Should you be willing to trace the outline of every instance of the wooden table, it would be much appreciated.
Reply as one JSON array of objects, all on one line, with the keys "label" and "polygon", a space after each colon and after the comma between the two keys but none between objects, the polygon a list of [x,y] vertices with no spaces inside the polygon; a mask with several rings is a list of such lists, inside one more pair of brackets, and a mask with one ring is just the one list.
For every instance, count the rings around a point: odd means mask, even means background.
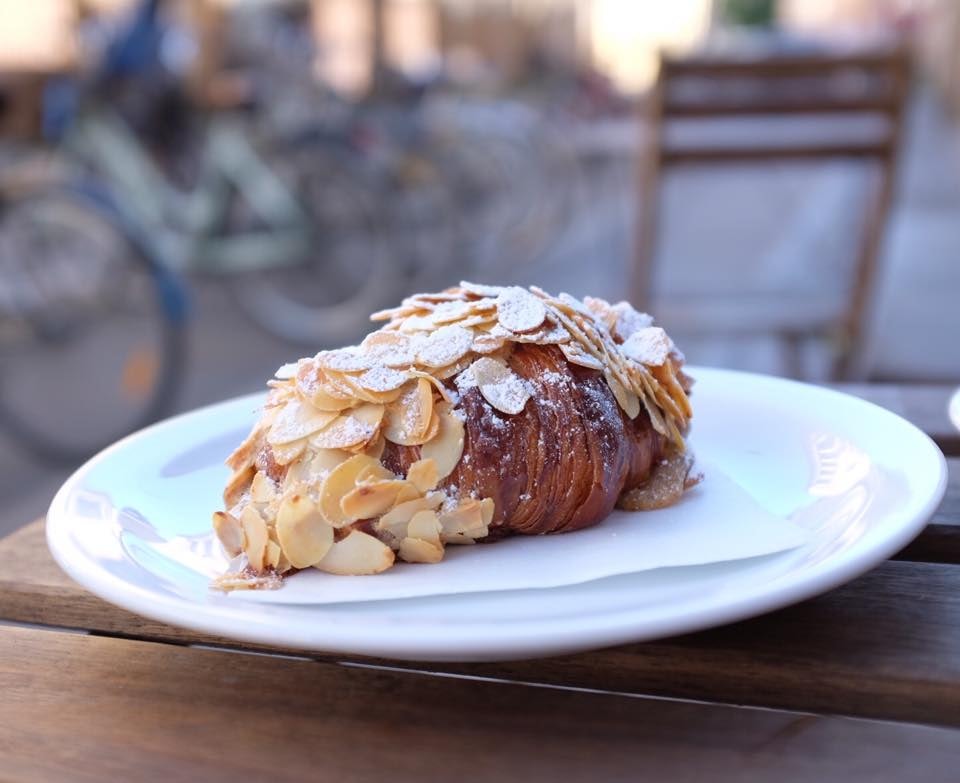
[{"label": "wooden table", "polygon": [[620,780],[953,781],[960,779],[960,436],[946,417],[947,388],[848,387],[850,391],[907,416],[934,437],[949,457],[950,489],[926,531],[897,557],[843,588],[765,617],[679,638],[536,661],[463,665],[413,664],[271,650],[203,636],[140,618],[103,603],[68,580],[47,555],[41,522],[34,522],[0,542],[0,689],[0,780],[49,781],[383,780],[608,781]]}]

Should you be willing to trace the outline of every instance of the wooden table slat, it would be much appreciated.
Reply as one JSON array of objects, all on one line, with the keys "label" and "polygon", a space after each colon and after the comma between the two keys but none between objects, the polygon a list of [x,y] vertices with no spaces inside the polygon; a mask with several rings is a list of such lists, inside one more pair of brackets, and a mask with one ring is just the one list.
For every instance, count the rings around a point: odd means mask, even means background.
[{"label": "wooden table slat", "polygon": [[879,781],[913,779],[952,781],[957,757],[957,733],[932,727],[655,700],[332,666],[317,662],[177,647],[146,642],[0,627],[0,747],[3,777],[20,781],[184,780],[225,781],[379,780],[406,781],[625,781],[643,779],[738,781],[745,779]]},{"label": "wooden table slat", "polygon": [[[482,664],[421,664],[418,668],[568,686],[880,718],[960,725],[960,568],[946,565],[891,561],[857,580],[817,598],[763,617],[689,636],[537,661]],[[12,564],[0,577],[0,619],[88,629],[106,633],[186,643],[195,642],[243,647],[235,642],[201,635],[140,618],[99,600],[66,578],[45,552],[40,525],[34,524],[0,542],[0,561]],[[329,660],[347,656],[320,655]]]}]

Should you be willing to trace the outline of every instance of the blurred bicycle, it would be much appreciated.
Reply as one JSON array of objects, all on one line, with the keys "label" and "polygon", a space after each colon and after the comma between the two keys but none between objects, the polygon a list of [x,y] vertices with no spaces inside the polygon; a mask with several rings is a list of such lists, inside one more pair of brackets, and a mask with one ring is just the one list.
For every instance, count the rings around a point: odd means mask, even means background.
[{"label": "blurred bicycle", "polygon": [[[6,167],[0,179],[0,330],[5,361],[0,382],[0,424],[31,450],[48,458],[74,459],[169,409],[179,379],[183,342],[183,294],[173,270],[226,275],[241,308],[266,327],[284,334],[319,335],[333,344],[356,334],[370,312],[391,296],[394,267],[388,264],[366,194],[347,181],[316,180],[317,168],[303,165],[304,153],[287,142],[279,153],[267,139],[251,139],[243,115],[251,106],[229,94],[221,109],[204,116],[182,110],[181,79],[165,74],[161,54],[160,0],[145,0],[107,48],[101,66],[83,83],[54,88],[48,120],[60,139],[52,151]],[[196,130],[201,140],[175,159],[164,158],[169,137]],[[147,112],[147,122],[139,126],[120,111],[126,95]],[[147,348],[113,346],[120,335],[135,347],[134,332],[141,327],[151,333]],[[93,410],[79,413],[76,401],[93,400]],[[132,410],[122,410],[126,394]]]}]

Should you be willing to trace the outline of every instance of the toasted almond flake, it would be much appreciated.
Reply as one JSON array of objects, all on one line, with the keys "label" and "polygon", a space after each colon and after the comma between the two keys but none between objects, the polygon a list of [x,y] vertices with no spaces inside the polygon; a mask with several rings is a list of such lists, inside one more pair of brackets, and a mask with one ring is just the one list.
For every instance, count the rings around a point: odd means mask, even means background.
[{"label": "toasted almond flake", "polygon": [[430,373],[432,377],[440,381],[445,380],[458,374],[464,369],[470,365],[472,361],[472,356],[467,355],[457,362],[442,368],[435,369]]},{"label": "toasted almond flake", "polygon": [[317,505],[306,495],[295,495],[281,502],[276,523],[277,536],[285,557],[294,568],[306,568],[318,562],[326,555],[333,543],[333,528],[324,517]]},{"label": "toasted almond flake", "polygon": [[486,285],[473,283],[466,281],[460,281],[460,288],[466,292],[475,296],[483,298],[488,297],[496,297],[506,289],[500,286]]},{"label": "toasted almond flake", "polygon": [[324,517],[333,527],[338,528],[350,523],[352,519],[344,513],[341,507],[341,499],[356,487],[358,476],[366,469],[385,470],[376,459],[363,455],[355,455],[335,467],[324,480],[319,493],[319,508]]},{"label": "toasted almond flake", "polygon": [[225,506],[229,508],[235,505],[247,491],[255,473],[253,465],[249,465],[236,471],[231,475],[226,484],[223,495]]},{"label": "toasted almond flake", "polygon": [[302,456],[306,449],[308,440],[304,438],[299,440],[284,444],[273,446],[271,450],[274,461],[281,466],[287,465]]},{"label": "toasted almond flake", "polygon": [[298,363],[294,362],[295,363],[287,363],[279,367],[275,373],[275,377],[280,380],[287,380],[296,377],[298,369]]},{"label": "toasted almond flake", "polygon": [[621,343],[626,341],[635,332],[653,325],[654,321],[652,316],[635,310],[628,302],[623,301],[613,304],[611,308],[615,315],[616,319],[611,330],[612,335]]},{"label": "toasted almond flake", "polygon": [[438,517],[442,527],[444,540],[453,539],[457,536],[467,536],[471,538],[481,538],[488,534],[487,526],[484,522],[484,508],[479,500],[471,499],[466,499],[453,509],[440,512]]},{"label": "toasted almond flake", "polygon": [[378,481],[388,480],[396,478],[390,471],[377,460],[376,460],[360,470],[357,474],[355,480],[357,484],[364,483],[370,483]]},{"label": "toasted almond flake", "polygon": [[257,511],[251,506],[246,506],[243,511],[240,520],[244,535],[244,550],[251,568],[258,572],[264,570],[264,559],[268,536],[266,523]]},{"label": "toasted almond flake", "polygon": [[407,472],[407,480],[413,484],[420,492],[425,493],[434,489],[441,478],[439,475],[436,461],[432,458],[428,456],[422,458],[411,465]]},{"label": "toasted almond flake", "polygon": [[346,575],[358,575],[379,573],[392,566],[395,558],[393,551],[378,539],[361,531],[353,530],[343,539],[334,543],[324,558],[314,566],[318,569],[328,573]]},{"label": "toasted almond flake", "polygon": [[315,478],[316,476],[324,477],[345,461],[351,456],[348,452],[337,449],[317,449],[309,464],[309,470]]},{"label": "toasted almond flake", "polygon": [[458,322],[469,315],[471,311],[470,303],[462,300],[454,300],[441,303],[433,310],[431,317],[434,325],[440,325]]},{"label": "toasted almond flake", "polygon": [[363,452],[366,455],[378,460],[380,459],[385,448],[386,442],[382,432],[381,432],[375,440],[369,442]]},{"label": "toasted almond flake", "polygon": [[438,543],[434,544],[430,542],[415,538],[408,537],[402,540],[399,550],[400,557],[405,561],[411,563],[436,563],[442,560],[444,551],[442,546]]},{"label": "toasted almond flake", "polygon": [[527,332],[537,329],[543,322],[547,314],[546,308],[541,300],[523,288],[517,287],[510,287],[499,294],[497,301],[497,312],[500,325],[513,332]]},{"label": "toasted almond flake", "polygon": [[315,391],[306,398],[317,409],[321,411],[338,412],[342,411],[354,406],[358,401],[351,396],[334,396],[330,394],[324,389],[318,387]]},{"label": "toasted almond flake", "polygon": [[365,444],[376,436],[384,416],[384,406],[370,403],[365,403],[342,414],[327,427],[310,438],[310,443],[313,448],[344,449]]},{"label": "toasted almond flake", "polygon": [[491,498],[487,497],[480,501],[481,518],[483,526],[488,528],[492,521],[495,510],[495,501]]},{"label": "toasted almond flake", "polygon": [[252,466],[254,461],[255,456],[260,444],[263,428],[262,424],[258,423],[239,446],[226,459],[225,464],[232,469],[235,473],[246,469]]},{"label": "toasted almond flake", "polygon": [[621,347],[622,352],[631,359],[639,363],[652,366],[659,366],[664,364],[673,349],[673,343],[661,327],[648,327],[636,330],[624,343]]},{"label": "toasted almond flake", "polygon": [[418,315],[407,316],[400,325],[401,332],[412,334],[420,332],[429,332],[435,327],[432,318],[428,315]]},{"label": "toasted almond flake", "polygon": [[407,536],[429,542],[439,544],[442,527],[435,510],[422,510],[415,513],[410,520],[407,529]]},{"label": "toasted almond flake", "polygon": [[250,489],[251,500],[257,503],[269,503],[276,497],[276,487],[272,479],[264,473],[258,472],[253,478]]},{"label": "toasted almond flake", "polygon": [[398,370],[390,368],[384,365],[377,365],[356,376],[356,383],[363,388],[371,392],[388,392],[399,389],[408,379],[408,375]]},{"label": "toasted almond flake", "polygon": [[372,313],[369,317],[370,321],[392,320],[404,317],[420,309],[416,306],[402,305],[398,307],[385,309]]},{"label": "toasted almond flake", "polygon": [[338,413],[318,410],[308,403],[295,399],[289,401],[279,412],[274,419],[266,438],[267,442],[272,446],[278,446],[290,443],[305,438],[323,429],[337,417]]},{"label": "toasted almond flake", "polygon": [[407,368],[415,362],[415,354],[413,342],[409,336],[400,332],[379,330],[367,336],[361,344],[361,349],[367,354],[388,367],[395,368]]},{"label": "toasted almond flake", "polygon": [[474,362],[468,370],[472,375],[473,380],[488,403],[499,411],[509,414],[516,414],[522,411],[530,397],[530,393],[525,383],[504,363],[488,357],[481,357]]},{"label": "toasted almond flake", "polygon": [[233,559],[243,551],[244,538],[243,529],[239,520],[228,512],[218,511],[212,515],[212,522],[214,530],[226,554]]},{"label": "toasted almond flake", "polygon": [[264,567],[276,570],[279,565],[282,553],[281,547],[272,540],[268,540],[266,545],[264,557]]},{"label": "toasted almond flake", "polygon": [[377,524],[377,529],[407,524],[417,511],[438,509],[445,496],[440,492],[428,492],[426,495],[399,503],[381,517]]},{"label": "toasted almond flake", "polygon": [[432,385],[440,394],[446,402],[453,404],[457,403],[457,398],[454,392],[446,387],[443,382],[429,373],[417,370],[411,370],[410,375],[416,378],[422,378]]},{"label": "toasted almond flake", "polygon": [[469,352],[473,341],[473,333],[469,330],[457,325],[447,325],[430,332],[417,348],[417,363],[427,367],[434,368],[445,367],[458,361]]},{"label": "toasted almond flake", "polygon": [[459,325],[465,328],[473,328],[478,327],[482,328],[497,323],[497,316],[495,312],[483,313],[470,316],[459,322]]},{"label": "toasted almond flake", "polygon": [[605,379],[620,407],[631,419],[635,419],[640,410],[640,402],[638,396],[628,389],[615,378],[608,374],[606,374]]},{"label": "toasted almond flake", "polygon": [[327,351],[322,351],[316,355],[315,360],[318,365],[326,370],[331,370],[339,372],[361,372],[370,368],[376,363],[376,359],[354,347]]},{"label": "toasted almond flake", "polygon": [[431,383],[427,379],[420,377],[404,391],[400,397],[386,408],[384,433],[387,440],[399,445],[418,445],[423,442],[423,437],[429,427],[433,409],[433,395]]},{"label": "toasted almond flake", "polygon": [[268,589],[278,589],[283,582],[276,573],[268,573],[261,575],[252,575],[245,573],[228,573],[216,578],[211,584],[211,588],[224,591]]},{"label": "toasted almond flake", "polygon": [[577,343],[567,343],[560,346],[566,358],[570,363],[595,370],[604,370],[603,363],[588,353]]},{"label": "toasted almond flake", "polygon": [[463,422],[449,406],[445,406],[438,415],[438,430],[437,435],[426,442],[421,448],[421,459],[431,459],[435,464],[438,482],[451,474],[461,459],[465,440],[465,430]]},{"label": "toasted almond flake", "polygon": [[380,516],[395,505],[397,497],[406,482],[390,479],[357,484],[355,488],[341,498],[341,511],[348,517],[353,520],[371,519]]}]

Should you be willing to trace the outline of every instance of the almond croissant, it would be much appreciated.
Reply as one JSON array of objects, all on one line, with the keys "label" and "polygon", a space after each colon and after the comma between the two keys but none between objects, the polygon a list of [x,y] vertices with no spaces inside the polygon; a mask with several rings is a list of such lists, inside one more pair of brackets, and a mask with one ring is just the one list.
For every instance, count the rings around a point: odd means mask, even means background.
[{"label": "almond croissant", "polygon": [[621,302],[615,305],[593,298],[552,297],[539,289],[503,288],[464,283],[442,293],[409,297],[398,308],[373,315],[389,322],[356,347],[324,352],[279,370],[259,423],[226,463],[234,470],[223,496],[227,511],[214,513],[214,527],[227,553],[237,558],[236,569],[218,582],[224,588],[275,586],[283,574],[312,566],[331,573],[366,574],[388,569],[398,557],[409,562],[438,562],[447,544],[491,540],[507,535],[566,532],[598,523],[618,504],[629,509],[654,508],[675,501],[690,483],[684,439],[692,412],[689,403],[690,380],[682,371],[682,356],[652,319]]}]

